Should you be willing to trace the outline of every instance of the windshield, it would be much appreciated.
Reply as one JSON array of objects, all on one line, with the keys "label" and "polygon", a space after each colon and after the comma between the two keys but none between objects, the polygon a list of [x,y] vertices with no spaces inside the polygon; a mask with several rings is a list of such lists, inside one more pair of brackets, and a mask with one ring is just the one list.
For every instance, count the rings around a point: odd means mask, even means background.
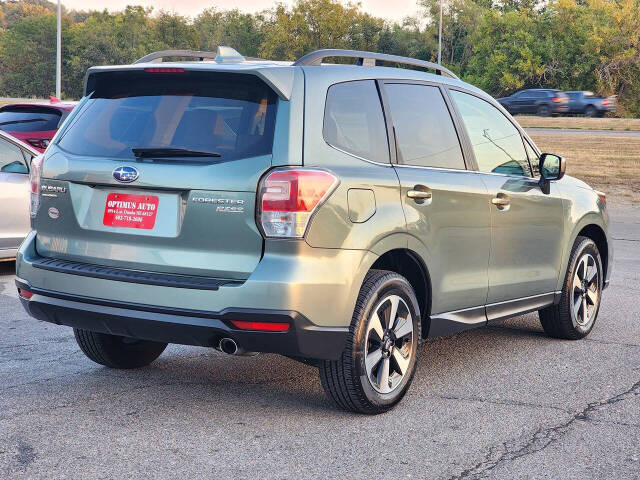
[{"label": "windshield", "polygon": [[44,107],[16,106],[9,106],[0,109],[0,130],[12,132],[49,131],[57,129],[63,115],[57,110]]},{"label": "windshield", "polygon": [[219,153],[222,161],[271,154],[275,119],[276,94],[254,75],[186,71],[178,73],[161,73],[142,71],[101,72],[89,80],[88,92],[91,96],[58,142],[61,148],[73,154],[135,159],[133,149],[177,149]]}]

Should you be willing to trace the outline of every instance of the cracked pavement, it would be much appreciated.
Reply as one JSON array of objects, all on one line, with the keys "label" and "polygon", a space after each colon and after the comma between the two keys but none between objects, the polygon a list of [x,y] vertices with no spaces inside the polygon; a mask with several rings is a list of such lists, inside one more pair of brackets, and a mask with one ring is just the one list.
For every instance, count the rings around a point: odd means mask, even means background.
[{"label": "cracked pavement", "polygon": [[112,371],[89,362],[76,346],[71,329],[30,320],[19,304],[13,283],[12,264],[0,264],[0,479],[234,478],[303,479],[308,478],[529,479],[640,479],[640,237],[640,207],[611,207],[616,257],[611,287],[605,291],[598,321],[589,338],[577,342],[552,340],[543,335],[536,313],[522,316],[481,329],[424,342],[414,383],[403,402],[386,415],[367,417],[332,410],[325,401],[315,369],[279,356],[230,357],[205,348],[170,346],[152,366],[134,371]]}]

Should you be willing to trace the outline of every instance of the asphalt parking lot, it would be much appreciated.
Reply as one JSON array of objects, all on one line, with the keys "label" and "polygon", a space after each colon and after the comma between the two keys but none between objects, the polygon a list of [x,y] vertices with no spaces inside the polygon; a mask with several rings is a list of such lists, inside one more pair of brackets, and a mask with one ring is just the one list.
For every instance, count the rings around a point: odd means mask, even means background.
[{"label": "asphalt parking lot", "polygon": [[13,283],[12,264],[0,264],[0,479],[229,478],[233,479],[376,478],[460,479],[465,478],[640,479],[640,207],[612,207],[615,260],[612,284],[605,292],[598,322],[589,338],[577,342],[553,340],[544,336],[535,313],[489,327],[423,343],[415,382],[401,405],[385,415],[369,417],[335,411],[326,403],[315,369],[275,355],[233,358],[205,348],[170,346],[152,366],[135,371],[112,371],[89,362],[76,346],[71,329],[30,320],[19,304]]}]

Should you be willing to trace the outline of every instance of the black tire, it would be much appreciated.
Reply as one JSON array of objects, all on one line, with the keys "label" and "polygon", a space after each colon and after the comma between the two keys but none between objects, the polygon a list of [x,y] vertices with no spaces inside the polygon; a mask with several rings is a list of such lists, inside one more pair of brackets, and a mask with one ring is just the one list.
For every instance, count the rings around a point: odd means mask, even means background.
[{"label": "black tire", "polygon": [[543,117],[547,117],[551,115],[551,110],[549,106],[544,104],[543,105],[539,105],[537,108],[537,115]]},{"label": "black tire", "polygon": [[590,105],[585,109],[585,115],[588,117],[592,118],[598,116],[598,112],[596,108],[595,107]]},{"label": "black tire", "polygon": [[[340,358],[335,361],[323,361],[319,366],[320,379],[327,396],[335,406],[345,410],[368,414],[378,414],[389,410],[401,400],[407,391],[413,379],[417,362],[421,330],[420,309],[412,287],[406,279],[397,273],[381,270],[371,270],[366,276],[358,296],[350,327],[346,346]],[[391,299],[395,299],[398,321],[391,320],[396,326],[403,325],[396,331],[407,331],[407,315],[404,315],[404,322],[400,323],[405,309],[411,316],[411,339],[408,332],[396,338],[391,332],[393,328],[385,329],[384,318],[380,322],[387,340],[382,340],[375,346],[372,339],[378,336],[372,328],[372,317],[375,311],[377,316],[387,311],[385,305],[391,305]],[[378,364],[378,377],[385,361],[387,366],[385,380],[390,392],[380,392],[375,387],[365,364],[365,358],[375,349],[374,353],[383,352]],[[402,355],[408,362],[403,375],[396,354]],[[378,387],[382,388],[384,381],[380,380]],[[385,345],[391,345],[390,350],[385,350]],[[392,367],[395,371],[389,376]],[[403,303],[398,302],[397,297],[401,299]]]},{"label": "black tire", "polygon": [[[600,255],[597,246],[590,238],[579,236],[575,242],[571,253],[559,303],[540,310],[539,317],[543,328],[546,334],[555,338],[574,340],[581,339],[588,335],[593,328],[600,308],[604,274]],[[587,270],[592,266],[597,269],[592,283],[593,287],[589,295],[577,288],[574,282],[576,275],[580,276],[581,261],[588,256],[593,259],[593,263],[588,265]],[[583,303],[577,309],[571,304],[586,296],[585,309],[592,308],[591,313],[587,313],[587,321],[580,314]],[[594,290],[597,295],[597,301],[591,301]]]},{"label": "black tire", "polygon": [[83,330],[74,328],[74,334],[77,342],[83,352],[90,360],[110,368],[121,369],[130,369],[142,367],[148,365],[158,358],[166,348],[167,344],[163,343],[129,338]]}]

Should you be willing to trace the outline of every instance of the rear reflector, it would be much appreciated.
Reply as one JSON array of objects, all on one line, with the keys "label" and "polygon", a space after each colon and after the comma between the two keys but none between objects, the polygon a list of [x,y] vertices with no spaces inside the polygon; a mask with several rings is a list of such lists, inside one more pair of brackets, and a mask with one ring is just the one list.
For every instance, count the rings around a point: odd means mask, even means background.
[{"label": "rear reflector", "polygon": [[279,332],[284,332],[289,330],[290,326],[288,323],[261,322],[245,321],[232,321],[231,323],[238,328],[244,330],[264,331]]},{"label": "rear reflector", "polygon": [[183,73],[186,71],[182,68],[172,67],[148,67],[150,68],[145,68],[145,72],[150,73]]},{"label": "rear reflector", "polygon": [[34,293],[29,291],[22,288],[18,288],[19,295],[24,298],[28,300],[29,299],[34,295]]}]

